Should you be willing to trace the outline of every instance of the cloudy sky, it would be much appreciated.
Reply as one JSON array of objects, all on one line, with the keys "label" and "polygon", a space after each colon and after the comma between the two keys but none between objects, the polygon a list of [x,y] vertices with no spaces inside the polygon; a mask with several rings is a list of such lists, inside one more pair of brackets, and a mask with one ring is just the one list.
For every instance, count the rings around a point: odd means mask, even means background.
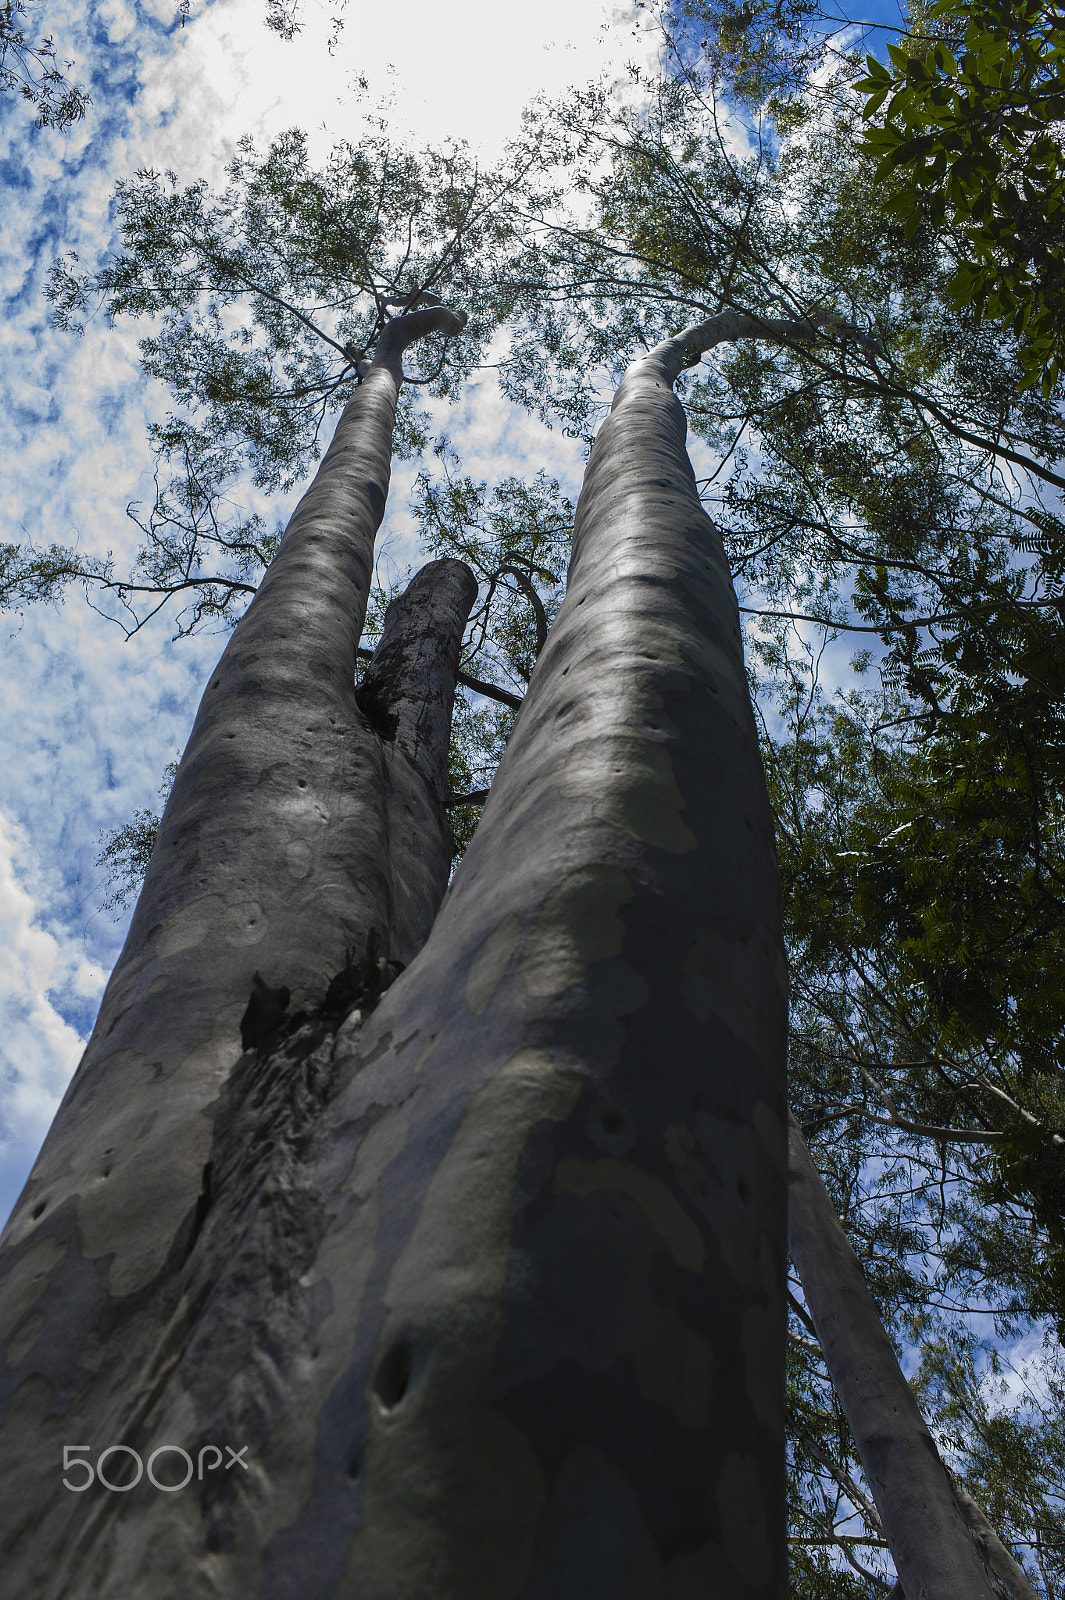
[{"label": "cloudy sky", "polygon": [[[541,0],[523,13],[519,39],[498,0],[453,0],[447,8],[411,0],[401,10],[354,0],[303,0],[301,33],[286,43],[264,27],[264,0],[195,0],[183,24],[175,0],[104,0],[86,12],[79,0],[43,0],[43,20],[93,99],[86,120],[64,133],[34,130],[25,105],[11,94],[0,100],[0,248],[5,305],[0,327],[0,403],[4,414],[0,542],[77,543],[87,552],[132,557],[139,539],[124,510],[130,501],[152,502],[145,422],[165,411],[165,396],[139,374],[136,325],[109,329],[97,318],[79,341],[49,327],[41,286],[55,256],[70,249],[89,268],[115,246],[110,200],[116,180],[148,166],[218,183],[241,135],[260,143],[292,125],[309,131],[312,159],[323,159],[336,138],[356,138],[367,104],[387,102],[391,122],[418,142],[464,137],[490,161],[517,127],[521,107],[539,90],[550,94],[653,57],[653,40],[632,0]],[[87,1036],[126,928],[103,910],[104,875],[94,863],[102,835],[155,803],[164,768],[184,744],[203,683],[224,642],[217,635],[172,644],[165,615],[130,641],[74,593],[63,607],[0,614],[0,1215],[7,1216]],[[578,447],[502,404],[487,374],[447,424],[472,474],[490,479],[546,466],[576,490],[581,466]],[[396,472],[383,541],[385,559],[404,567],[410,555],[403,505],[415,468]],[[334,53],[327,47],[337,11],[344,24]],[[883,0],[884,21],[899,17],[894,0]],[[370,81],[368,101],[354,91],[360,75]]]}]

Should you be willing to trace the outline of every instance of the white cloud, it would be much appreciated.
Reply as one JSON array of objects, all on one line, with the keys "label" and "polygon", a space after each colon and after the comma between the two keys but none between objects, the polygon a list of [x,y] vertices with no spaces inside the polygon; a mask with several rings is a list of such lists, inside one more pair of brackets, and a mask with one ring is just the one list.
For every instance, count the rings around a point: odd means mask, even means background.
[{"label": "white cloud", "polygon": [[59,939],[43,927],[33,898],[20,880],[26,873],[27,842],[16,829],[0,814],[0,1207],[5,1213],[15,1199],[83,1049],[84,1038],[62,1013],[62,1009],[98,1005],[106,975],[102,968],[89,962],[77,940]]}]

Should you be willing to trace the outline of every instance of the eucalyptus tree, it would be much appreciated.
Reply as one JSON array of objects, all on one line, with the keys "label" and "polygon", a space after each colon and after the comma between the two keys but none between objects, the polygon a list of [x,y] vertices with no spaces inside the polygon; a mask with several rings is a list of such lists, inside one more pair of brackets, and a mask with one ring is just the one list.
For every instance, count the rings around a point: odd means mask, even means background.
[{"label": "eucalyptus tree", "polygon": [[[1061,792],[1062,524],[1058,499],[1065,427],[1056,399],[1025,390],[1017,345],[951,304],[938,236],[929,226],[912,233],[867,202],[872,165],[856,146],[859,106],[801,120],[781,147],[766,142],[745,155],[692,67],[660,86],[653,115],[626,117],[593,93],[542,115],[534,130],[541,147],[552,137],[561,170],[583,172],[597,226],[568,224],[546,200],[537,214],[537,245],[523,260],[531,308],[507,378],[513,394],[581,430],[595,417],[595,379],[615,358],[609,328],[651,340],[669,306],[764,305],[773,297],[818,319],[821,341],[731,348],[685,394],[691,423],[726,459],[705,488],[737,578],[760,622],[751,644],[786,696],[794,673],[773,627],[825,628],[877,648],[877,668],[924,760],[911,768],[912,810],[901,807],[878,858],[882,878],[924,879],[926,947],[913,977],[927,986],[963,983],[970,1025],[983,1039],[1036,1012],[1037,946],[1056,970],[1051,934],[1058,894],[1057,834]],[[939,858],[938,880],[914,844],[936,828],[941,841],[961,827],[961,846]],[[996,897],[991,857],[1001,847],[1012,859],[1002,867],[1021,899]],[[1004,977],[998,955],[1009,946],[1034,952]],[[992,920],[962,891],[965,879],[982,881]],[[866,340],[832,340],[833,322],[866,327]],[[915,833],[902,825],[932,800],[936,808]],[[545,374],[535,361],[540,338],[555,358]],[[1032,1103],[1027,1109],[1045,1129],[1056,1121]],[[878,883],[868,877],[867,905],[877,901]],[[972,787],[956,790],[960,773],[972,772]]]},{"label": "eucalyptus tree", "polygon": [[[595,226],[566,216],[548,189],[531,212],[538,239],[521,264],[530,312],[507,378],[512,393],[578,431],[594,426],[597,378],[617,360],[614,335],[651,342],[678,303],[698,312],[776,304],[818,318],[822,341],[729,349],[685,394],[690,419],[729,463],[704,488],[758,631],[749,637],[763,682],[798,723],[795,752],[764,730],[784,871],[793,1004],[791,1094],[818,1156],[843,1186],[841,1206],[853,1243],[896,1307],[895,1340],[934,1339],[962,1301],[996,1312],[1001,1332],[1019,1332],[1031,1315],[1061,1319],[1059,988],[1061,745],[1060,466],[1064,430],[1056,396],[1023,394],[1023,348],[951,302],[941,228],[906,229],[868,202],[874,166],[857,151],[861,108],[836,91],[833,115],[778,103],[782,146],[764,133],[745,153],[688,57],[647,116],[627,118],[596,92],[539,115],[531,134],[589,194]],[[848,1521],[869,1498],[817,1350],[796,1289],[792,1395],[793,1577],[804,1594],[875,1593]],[[801,726],[808,687],[785,642],[818,626],[876,647],[882,692]],[[866,327],[867,340],[832,342],[833,320]],[[904,1261],[939,1260],[931,1284]],[[873,1553],[885,1538],[874,1517],[863,1533]],[[872,1157],[884,1179],[880,1193],[864,1174]],[[1035,1546],[1054,1527],[1044,1511]]]}]

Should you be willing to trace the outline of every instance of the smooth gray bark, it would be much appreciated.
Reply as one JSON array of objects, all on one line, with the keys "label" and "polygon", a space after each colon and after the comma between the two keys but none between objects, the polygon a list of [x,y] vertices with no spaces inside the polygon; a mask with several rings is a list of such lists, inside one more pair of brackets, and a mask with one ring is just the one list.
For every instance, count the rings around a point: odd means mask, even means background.
[{"label": "smooth gray bark", "polygon": [[998,1594],[977,1551],[946,1471],[870,1295],[861,1266],[845,1234],[797,1125],[789,1115],[788,1242],[831,1379],[846,1414],[904,1593],[908,1600],[998,1600]]},{"label": "smooth gray bark", "polygon": [[[785,1586],[783,1430],[786,976],[773,836],[728,565],[695,486],[672,380],[700,347],[767,328],[727,314],[661,346],[630,368],[587,464],[566,598],[541,655],[478,830],[423,947],[373,1012],[328,1013],[348,953],[390,956],[417,942],[434,868],[405,902],[390,881],[397,853],[418,854],[421,836],[405,778],[441,798],[438,736],[450,710],[426,688],[419,591],[400,609],[356,698],[351,674],[384,486],[399,355],[383,350],[340,432],[206,698],[161,831],[160,853],[83,1068],[7,1238],[7,1273],[6,1568],[20,1592],[48,1597],[349,1597],[364,1600],[777,1600]],[[127,1493],[59,1490],[61,1445],[247,1449],[248,1471],[217,1471],[173,1496],[142,1480]],[[263,1038],[242,1053],[236,1034],[254,973],[262,975]],[[451,626],[463,611],[458,573],[430,586]],[[105,1144],[121,1182],[95,1224]],[[293,839],[312,851],[306,875],[287,869]]]}]

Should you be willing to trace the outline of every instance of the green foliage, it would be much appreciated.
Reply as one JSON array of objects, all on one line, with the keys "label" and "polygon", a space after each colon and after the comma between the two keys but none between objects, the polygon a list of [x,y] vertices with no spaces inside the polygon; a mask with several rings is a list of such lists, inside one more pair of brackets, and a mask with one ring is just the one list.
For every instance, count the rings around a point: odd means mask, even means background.
[{"label": "green foliage", "polygon": [[[483,793],[489,786],[506,747],[516,714],[515,710],[490,702],[476,702],[461,691],[456,697],[449,755],[449,792],[452,797]],[[465,805],[450,805],[448,809],[456,863],[465,852],[480,820],[481,801]]]},{"label": "green foliage", "polygon": [[[1065,840],[1053,822],[1061,781],[1061,741],[1029,744],[1040,688],[1017,689],[1013,717],[990,711],[963,680],[952,690],[952,704],[931,732],[922,729],[900,692],[857,694],[826,708],[812,687],[782,708],[791,736],[766,739],[767,770],[777,815],[797,1036],[803,1040],[792,1066],[811,1076],[797,1080],[792,1099],[813,1129],[850,1118],[899,1131],[912,1151],[915,1139],[958,1145],[968,1200],[951,1202],[965,1242],[940,1248],[945,1273],[959,1283],[997,1282],[1013,1315],[1056,1318],[1065,1330],[1065,1262],[1057,1204],[1064,1167],[1058,1137],[1065,1122],[1065,1093],[1060,1072],[1063,966],[1060,933],[1065,885]],[[1039,1237],[1018,1252],[979,1216],[976,1201],[1003,1211],[1017,1205]]]},{"label": "green foliage", "polygon": [[107,578],[107,564],[84,557],[75,548],[53,545],[46,549],[39,549],[31,545],[13,545],[0,543],[0,609],[18,609],[27,604],[56,601],[62,598],[67,588],[91,571],[102,578]]},{"label": "green foliage", "polygon": [[116,577],[113,558],[88,555],[73,547],[0,546],[0,609],[19,609],[26,604],[58,601],[72,585],[78,584],[94,604],[104,595],[118,602],[109,616],[130,637],[172,601],[177,603],[175,638],[190,634],[209,621],[232,627],[255,591],[260,576],[276,549],[281,530],[268,531],[260,517],[243,518],[230,498],[215,487],[201,485],[189,465],[184,482],[175,476],[164,490],[157,485],[155,501],[146,516],[135,503],[126,510],[145,538],[130,573]]},{"label": "green foliage", "polygon": [[[436,449],[437,472],[421,471],[411,501],[423,541],[433,556],[462,559],[478,578],[479,592],[464,642],[460,668],[467,676],[522,696],[562,598],[574,509],[557,482],[542,471],[526,483],[509,476],[493,488],[460,473],[457,457],[445,441]],[[453,721],[449,789],[452,797],[486,790],[503,752],[515,716],[514,710],[490,701],[475,702],[460,689]],[[479,804],[451,808],[449,812],[457,857],[466,849],[480,816]]]},{"label": "green foliage", "polygon": [[464,669],[480,678],[523,693],[561,600],[575,509],[556,481],[540,470],[528,483],[508,476],[490,491],[488,485],[458,473],[458,457],[445,441],[436,448],[439,473],[420,472],[411,502],[422,538],[433,556],[459,558],[471,566],[481,590],[472,614],[462,659]]},{"label": "green foliage", "polygon": [[233,625],[255,590],[280,534],[239,510],[245,473],[265,490],[288,489],[306,475],[320,453],[322,429],[352,396],[388,318],[425,291],[452,298],[470,314],[461,340],[426,339],[411,348],[397,422],[397,452],[403,457],[426,449],[428,419],[415,400],[421,386],[436,396],[454,393],[493,331],[498,308],[488,289],[493,259],[511,237],[501,198],[521,173],[497,181],[484,177],[462,147],[414,154],[395,148],[379,128],[358,145],[340,144],[320,171],[310,166],[305,135],[291,130],[260,153],[245,139],[230,167],[228,188],[216,195],[203,183],[180,187],[174,175],[143,171],[116,187],[115,205],[123,249],[96,270],[86,272],[72,255],[54,264],[48,290],[54,323],[75,333],[98,307],[110,318],[147,318],[151,332],[140,342],[144,372],[165,384],[177,406],[148,432],[157,458],[155,499],[149,511],[128,508],[144,539],[131,572],[116,574],[112,564],[62,550],[4,547],[0,602],[46,598],[76,580],[117,600],[114,618],[131,634],[173,600],[178,608],[177,637],[207,624]]},{"label": "green foliage", "polygon": [[[890,67],[868,56],[868,75],[854,86],[865,95],[866,147],[878,160],[876,179],[894,178],[881,188],[882,204],[914,233],[926,216],[933,229],[947,224],[960,232],[945,293],[954,305],[971,307],[977,318],[1005,322],[1018,338],[1023,381],[1051,393],[1065,359],[1062,330],[1065,307],[1065,160],[1060,129],[1065,117],[1065,14],[1043,0],[943,0],[913,13],[910,33],[900,46],[889,45]],[[883,108],[883,121],[871,122]]]},{"label": "green foliage", "polygon": [[86,91],[67,77],[74,62],[61,62],[51,35],[39,34],[34,26],[27,32],[27,23],[37,21],[38,0],[0,0],[0,94],[16,92],[36,110],[35,126],[65,129],[84,117],[91,100]]},{"label": "green foliage", "polygon": [[[476,312],[475,258],[497,240],[490,192],[462,147],[415,156],[392,148],[383,133],[336,147],[322,171],[310,167],[305,136],[295,129],[275,140],[263,155],[246,139],[230,166],[228,189],[214,195],[203,182],[180,188],[175,175],[143,171],[116,186],[115,205],[123,249],[99,270],[85,273],[71,256],[53,267],[48,292],[56,325],[78,333],[87,314],[100,305],[109,319],[149,317],[154,328],[141,343],[143,371],[166,385],[180,408],[150,431],[156,452],[204,485],[218,485],[245,464],[263,488],[290,488],[318,455],[322,424],[350,398],[389,314],[428,290],[474,310],[462,341],[426,340],[413,348],[409,378],[438,394],[450,394],[492,329]],[[425,424],[406,389],[396,434],[400,455],[425,448]]]},{"label": "green foliage", "polygon": [[[136,811],[132,819],[119,828],[104,835],[101,848],[93,864],[106,870],[108,895],[103,902],[103,909],[110,911],[117,919],[138,895],[154,849],[161,819],[159,814],[150,809]],[[177,771],[178,761],[172,761],[166,768],[159,794],[165,805]]]},{"label": "green foliage", "polygon": [[[793,993],[788,1095],[859,1258],[885,1324],[899,1347],[916,1344],[928,1363],[939,1348],[965,1335],[965,1313],[991,1311],[1000,1337],[1013,1339],[1031,1318],[1055,1310],[1039,1271],[1054,1260],[1054,1228],[1042,1213],[1042,1194],[1019,1171],[1000,1181],[997,1159],[1023,1141],[1045,1161],[1055,1155],[1054,1133],[1063,1108],[1060,1071],[1044,1054],[1045,1033],[1060,1026],[1060,1012],[1038,1016],[989,1038],[978,1033],[973,993],[944,994],[928,961],[929,910],[937,937],[982,936],[979,910],[941,891],[953,848],[971,848],[938,813],[941,757],[950,729],[938,730],[936,748],[917,736],[903,694],[866,691],[824,702],[813,680],[817,660],[784,650],[794,681],[789,694],[776,670],[778,730],[762,739],[776,818]],[[862,1473],[816,1349],[796,1312],[789,1369],[790,1438],[794,1455],[792,1533],[809,1594],[864,1593],[850,1559],[874,1567],[878,1527],[838,1479],[841,1468],[861,1491]],[[949,1438],[951,1464],[1009,1545],[1039,1581],[1033,1528],[1045,1546],[1060,1525],[1053,1504],[1006,1516],[989,1488],[980,1431],[960,1426]],[[1008,846],[1002,853],[972,845],[971,888],[982,869],[1001,895],[997,929],[1012,935],[1010,982],[1020,982],[1027,958],[1038,968],[1039,952],[1024,945],[1030,926],[1012,907],[1012,885],[1025,877],[1026,843],[1006,829]],[[827,1539],[832,1529],[871,1540],[866,1546],[813,1546],[824,1562],[819,1572],[803,1539]],[[1060,1383],[1044,1420],[1062,1429]],[[773,683],[760,681],[760,703],[768,718]],[[917,818],[932,819],[932,837],[915,838]],[[1031,1418],[1015,1418],[1017,1437],[1026,1438]],[[1008,822],[1014,800],[998,796]],[[1045,1372],[1061,1371],[1050,1355]]]},{"label": "green foliage", "polygon": [[670,23],[680,41],[687,42],[687,36],[698,33],[700,49],[714,82],[753,106],[771,97],[797,97],[823,62],[829,44],[825,32],[811,32],[810,23],[820,20],[821,12],[817,0],[682,0],[670,9]]}]

